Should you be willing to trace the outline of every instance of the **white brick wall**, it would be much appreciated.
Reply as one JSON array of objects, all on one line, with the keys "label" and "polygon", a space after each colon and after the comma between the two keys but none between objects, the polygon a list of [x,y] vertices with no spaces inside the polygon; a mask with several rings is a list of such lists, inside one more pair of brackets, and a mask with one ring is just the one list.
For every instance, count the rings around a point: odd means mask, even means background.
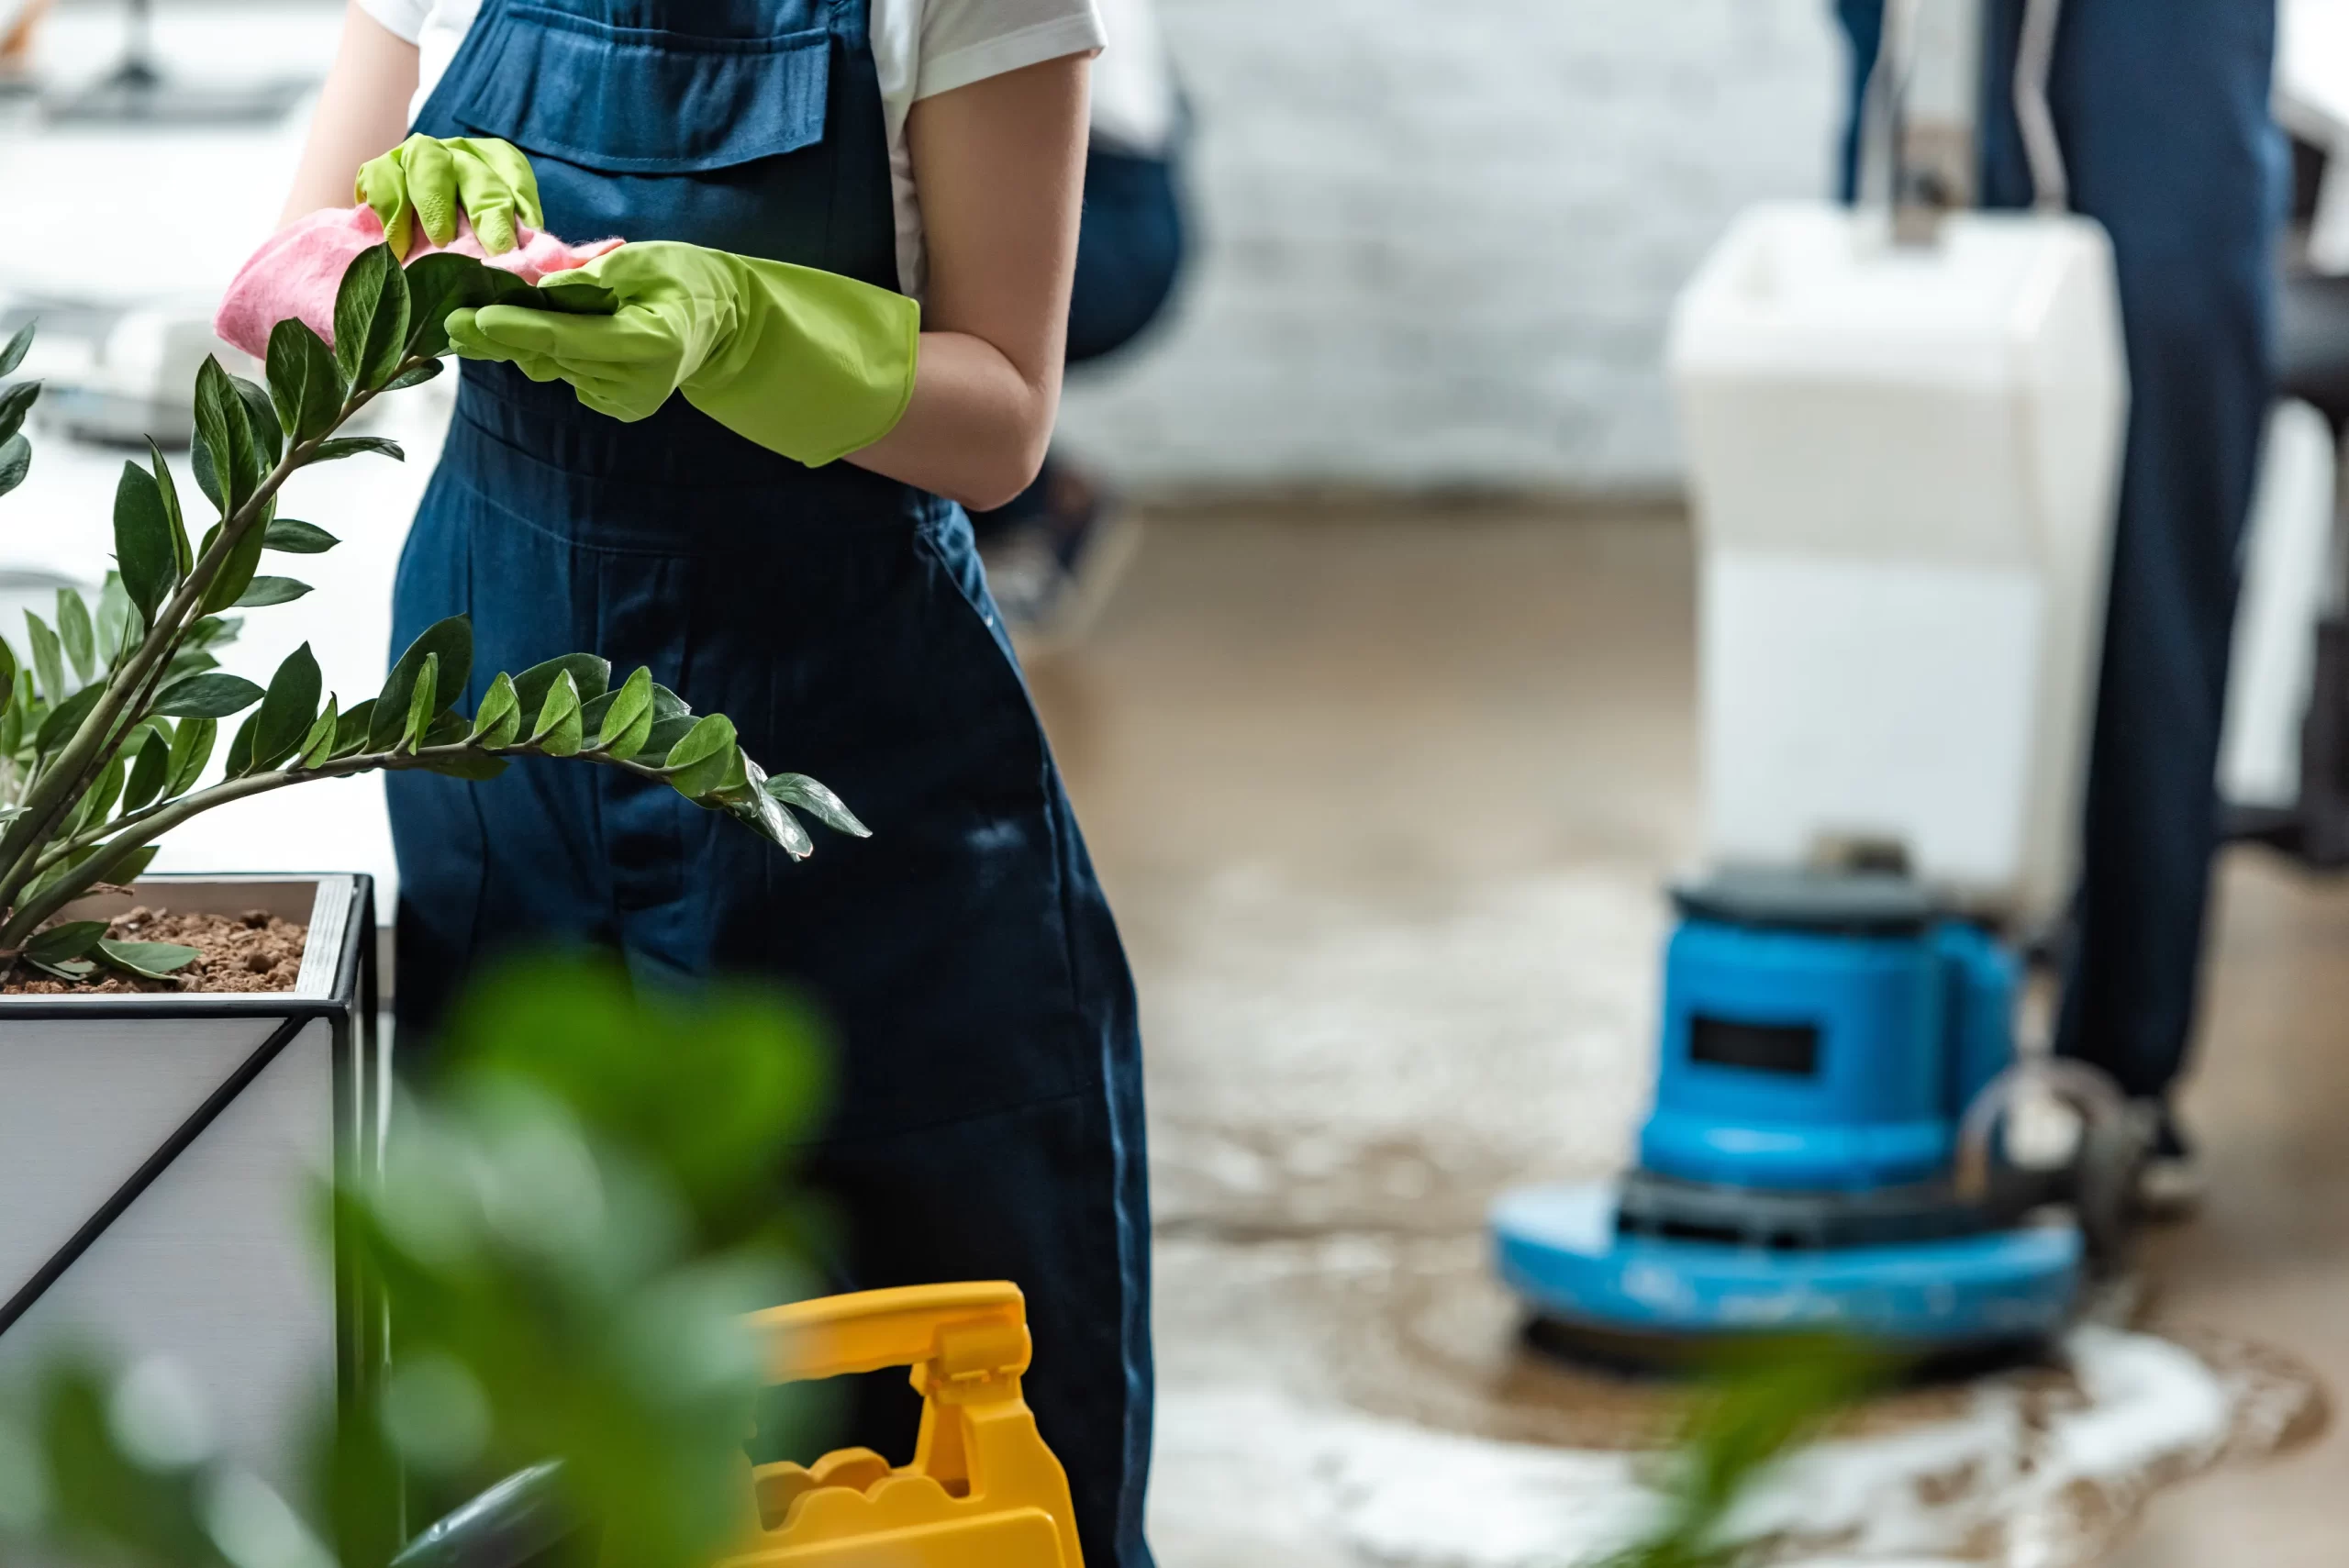
[{"label": "white brick wall", "polygon": [[1671,484],[1677,464],[1658,358],[1672,294],[1733,213],[1751,200],[1826,187],[1844,66],[1829,0],[1161,0],[1166,30],[1200,115],[1192,183],[1203,245],[1174,317],[1137,354],[1071,386],[1064,428],[1072,448],[1149,490],[1335,484],[1642,491]]}]

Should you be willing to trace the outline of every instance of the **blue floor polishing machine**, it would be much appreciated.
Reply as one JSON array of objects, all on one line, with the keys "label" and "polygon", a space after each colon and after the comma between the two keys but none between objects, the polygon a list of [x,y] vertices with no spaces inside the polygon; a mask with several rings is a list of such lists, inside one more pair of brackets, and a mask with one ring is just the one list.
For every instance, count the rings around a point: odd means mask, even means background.
[{"label": "blue floor polishing machine", "polygon": [[[1918,882],[1882,873],[1728,873],[1675,891],[1679,921],[1668,942],[1655,1105],[1639,1137],[1637,1168],[1611,1182],[1531,1188],[1503,1195],[1491,1219],[1500,1276],[1534,1312],[1545,1337],[1615,1359],[1666,1359],[1693,1340],[1834,1329],[1926,1356],[2030,1349],[2069,1321],[2091,1263],[2124,1242],[2143,1134],[2096,1075],[2074,1065],[2019,1062],[2013,1035],[2020,963],[1983,927],[1950,917]],[[2067,1152],[2029,1168],[2008,1160],[2002,1130],[2017,1095],[2037,1084],[2082,1110]]]},{"label": "blue floor polishing machine", "polygon": [[2143,1122],[2099,1073],[2017,1045],[2021,963],[1999,936],[2059,928],[2073,888],[2129,388],[2110,241],[2092,220],[2073,213],[2044,87],[2059,0],[2028,0],[2012,87],[2037,202],[2032,212],[1968,211],[1983,105],[1981,0],[1890,8],[1867,94],[1860,204],[1768,202],[1739,216],[1676,300],[1667,350],[1698,547],[1698,689],[1705,877],[1675,890],[1653,1099],[1631,1170],[1610,1182],[1505,1193],[1490,1217],[1498,1269],[1547,1340],[1646,1359],[1730,1336],[1836,1328],[1929,1356],[2032,1345],[2062,1329],[2093,1267],[2120,1251],[2143,1151]]}]

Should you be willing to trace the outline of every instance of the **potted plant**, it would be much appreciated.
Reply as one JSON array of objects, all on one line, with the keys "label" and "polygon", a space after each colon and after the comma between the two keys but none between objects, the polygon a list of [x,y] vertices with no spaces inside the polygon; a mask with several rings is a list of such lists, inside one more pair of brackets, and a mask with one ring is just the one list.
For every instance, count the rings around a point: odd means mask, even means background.
[{"label": "potted plant", "polygon": [[[219,668],[241,610],[284,604],[308,589],[263,565],[334,547],[330,531],[276,510],[285,479],[312,463],[401,452],[393,441],[338,432],[373,400],[439,373],[451,309],[491,303],[608,310],[591,289],[544,292],[458,253],[427,254],[405,269],[381,245],[360,255],[340,281],[330,342],[296,319],[276,325],[260,385],[207,359],[195,379],[192,477],[213,518],[201,525],[161,450],[124,465],[114,510],[116,563],[95,605],[62,590],[55,623],[29,614],[24,651],[0,639],[0,1370],[51,1329],[103,1330],[130,1351],[168,1351],[187,1366],[257,1462],[268,1464],[320,1379],[371,1365],[373,1312],[351,1279],[322,1276],[311,1262],[301,1195],[328,1161],[348,1174],[373,1162],[384,1069],[374,1039],[371,889],[364,876],[165,878],[143,875],[162,836],[205,809],[282,788],[375,770],[416,769],[484,780],[523,757],[617,768],[731,815],[796,858],[814,848],[796,810],[850,834],[865,831],[836,796],[811,778],[767,772],[743,753],[724,715],[697,715],[643,668],[621,676],[586,651],[495,677],[472,715],[456,711],[472,677],[472,630],[462,617],[432,625],[399,657],[379,692],[347,706],[328,692],[306,644],[260,684]],[[0,349],[0,495],[22,482],[32,456],[24,425],[39,384],[6,384],[30,344],[30,327]]]}]

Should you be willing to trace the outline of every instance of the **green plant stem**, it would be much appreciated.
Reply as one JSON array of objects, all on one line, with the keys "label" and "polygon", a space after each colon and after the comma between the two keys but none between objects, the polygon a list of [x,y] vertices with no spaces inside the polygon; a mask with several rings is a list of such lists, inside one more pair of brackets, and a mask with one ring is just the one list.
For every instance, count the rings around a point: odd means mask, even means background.
[{"label": "green plant stem", "polygon": [[[280,769],[234,779],[149,806],[106,826],[50,847],[35,873],[81,850],[102,843],[106,851],[10,914],[0,929],[0,949],[15,949],[66,905],[85,895],[123,855],[150,844],[206,810],[294,784],[380,771],[412,771],[470,759],[555,757],[536,745],[523,744],[493,749],[460,741],[407,752],[395,750],[357,754],[329,761],[315,768]],[[590,761],[652,781],[666,781],[669,769],[584,750],[557,758],[565,762]]]},{"label": "green plant stem", "polygon": [[[26,793],[25,812],[0,835],[0,908],[8,909],[39,870],[41,846],[107,764],[116,722],[128,708],[151,702],[162,674],[195,621],[203,598],[231,552],[262,519],[285,481],[307,463],[317,449],[377,395],[362,390],[349,396],[332,425],[317,436],[288,447],[252,494],[226,518],[213,545],[198,560],[155,617],[136,653],[110,676],[104,695],[48,769],[41,770]],[[22,924],[20,911],[10,915],[0,941]],[[388,380],[407,373],[420,361],[406,359]]]}]

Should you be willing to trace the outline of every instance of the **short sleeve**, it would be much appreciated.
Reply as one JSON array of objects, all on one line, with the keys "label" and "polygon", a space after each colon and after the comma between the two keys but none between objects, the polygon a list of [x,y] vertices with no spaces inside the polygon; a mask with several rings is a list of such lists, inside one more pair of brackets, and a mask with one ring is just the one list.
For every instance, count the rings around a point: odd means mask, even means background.
[{"label": "short sleeve", "polygon": [[1106,43],[1106,30],[1095,0],[922,0],[920,47],[913,96],[918,100],[1054,59],[1099,51]]},{"label": "short sleeve", "polygon": [[360,8],[399,39],[412,44],[419,41],[429,12],[429,0],[358,0]]}]

